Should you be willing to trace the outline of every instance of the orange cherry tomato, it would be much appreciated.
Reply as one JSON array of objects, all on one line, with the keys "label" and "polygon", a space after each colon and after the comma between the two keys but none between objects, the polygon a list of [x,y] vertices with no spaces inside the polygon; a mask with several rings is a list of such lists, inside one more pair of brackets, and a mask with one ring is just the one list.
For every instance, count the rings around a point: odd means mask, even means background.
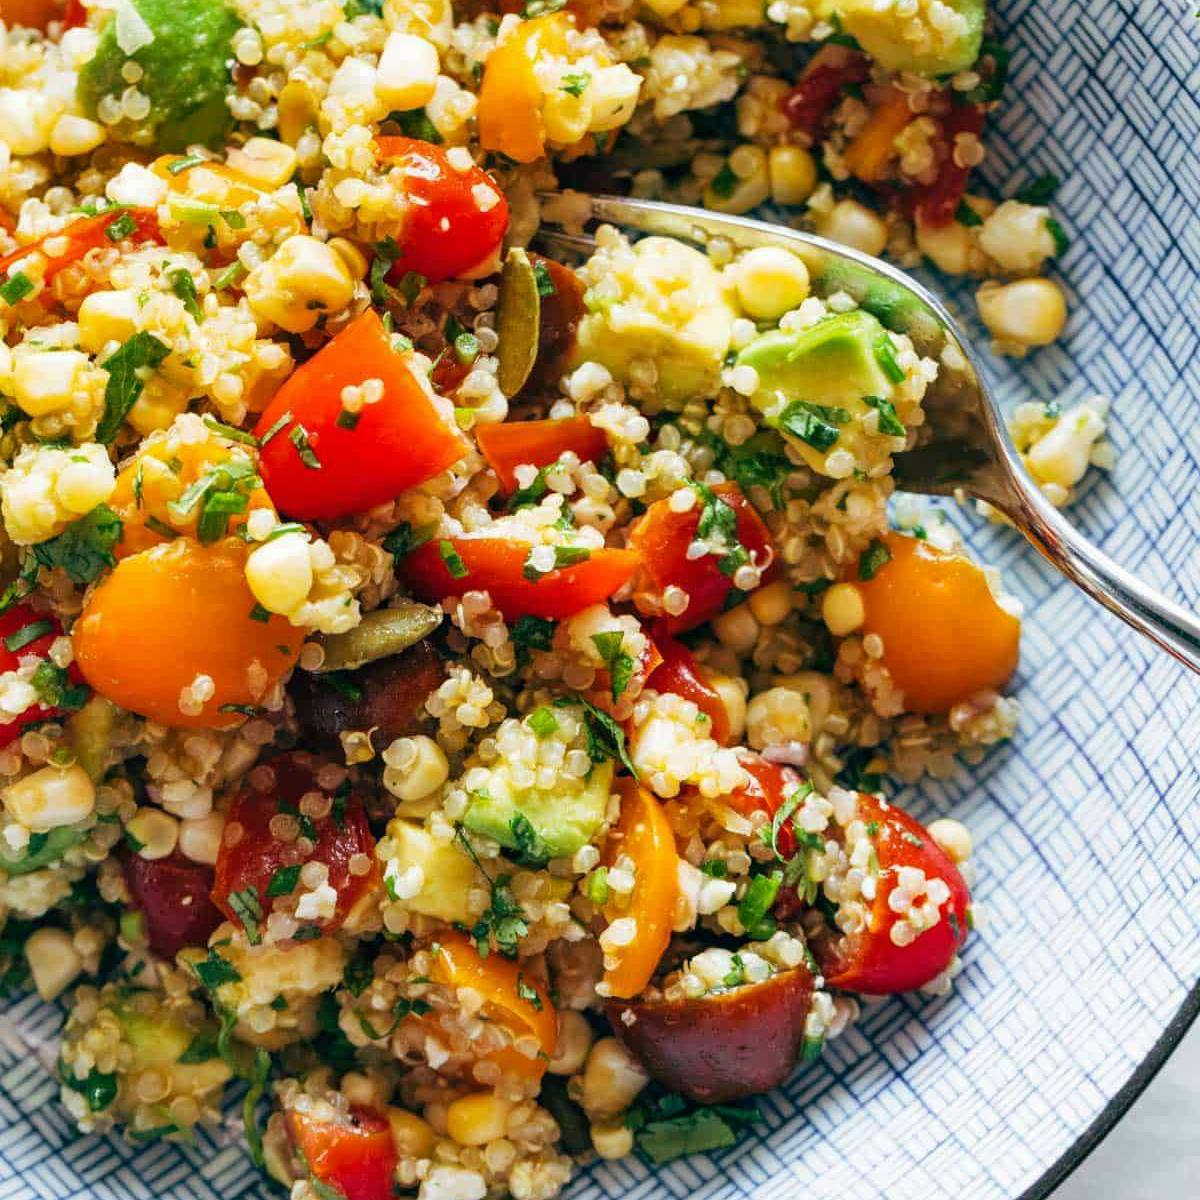
[{"label": "orange cherry tomato", "polygon": [[584,416],[557,420],[537,420],[480,425],[476,431],[477,444],[507,493],[517,490],[516,468],[528,464],[540,468],[557,462],[566,452],[574,452],[581,461],[598,462],[608,451],[607,435]]},{"label": "orange cherry tomato", "polygon": [[[92,249],[109,247],[126,239],[138,242],[164,243],[154,209],[121,209],[107,211],[91,217],[82,217],[57,233],[48,235],[28,245],[22,246],[0,258],[0,275],[6,275],[20,269],[21,262],[37,251],[47,258],[42,278],[48,283],[62,270],[81,259]],[[48,242],[54,249],[54,254],[47,253],[45,247]],[[130,223],[132,228],[124,232]]]},{"label": "orange cherry tomato", "polygon": [[[416,375],[404,357],[396,353],[377,313],[368,309],[286,380],[262,415],[255,432],[261,439],[274,430],[261,449],[261,472],[272,500],[282,512],[294,518],[330,520],[376,506],[437,475],[466,454],[466,444],[453,426],[449,410]],[[357,421],[347,421],[341,397],[344,387],[361,385],[369,379],[383,382],[383,398],[361,408]]]},{"label": "orange cherry tomato", "polygon": [[[177,443],[164,439],[151,442],[119,473],[110,504],[123,521],[122,537],[113,550],[118,560],[170,539],[170,530],[196,537],[204,499],[200,499],[186,514],[178,515],[169,507],[173,501],[177,504],[188,488],[205,476],[216,476],[214,487],[220,486],[220,469],[232,463],[244,468],[248,458],[216,443]],[[245,524],[249,512],[261,508],[274,509],[264,488],[258,486],[245,491],[246,511],[229,515],[225,531],[232,535]]]},{"label": "orange cherry tomato", "polygon": [[397,1156],[389,1121],[383,1112],[363,1106],[353,1106],[345,1118],[333,1121],[319,1120],[307,1113],[290,1108],[285,1114],[285,1126],[292,1142],[307,1164],[312,1178],[349,1200],[392,1200]]},{"label": "orange cherry tomato", "polygon": [[[697,627],[720,613],[733,588],[733,579],[722,571],[719,560],[713,554],[690,560],[686,552],[696,536],[702,510],[700,497],[688,512],[674,512],[667,498],[654,502],[630,529],[628,547],[640,554],[641,561],[634,592],[635,603],[644,611],[662,615],[663,627],[672,635]],[[735,512],[737,538],[756,566],[767,566],[761,582],[769,582],[777,570],[771,536],[760,516],[736,483],[729,482],[713,486],[712,493]],[[662,598],[666,587],[680,586],[689,596],[689,604],[681,615],[664,614]]]},{"label": "orange cherry tomato", "polygon": [[[484,1018],[502,1024],[516,1040],[532,1034],[539,1045],[539,1055],[532,1057],[511,1046],[486,1056],[503,1067],[526,1078],[540,1078],[553,1054],[558,1036],[557,1012],[545,987],[517,962],[492,951],[483,958],[470,937],[457,931],[451,931],[437,936],[438,953],[430,970],[431,980],[450,989],[468,988],[482,996]],[[533,989],[538,1002],[529,999],[527,989]],[[430,1021],[429,1016],[408,1020]]]},{"label": "orange cherry tomato", "polygon": [[[28,605],[19,603],[0,615],[0,672],[16,671],[24,659],[33,657],[50,664],[49,654],[51,645],[62,633],[62,627],[56,618],[36,611]],[[0,747],[6,746],[18,737],[30,725],[60,716],[66,711],[63,707],[38,703],[11,720],[0,722]],[[82,680],[78,667],[73,662],[66,670],[66,686],[55,690],[66,694],[64,698],[78,709],[87,698],[87,689],[72,688]],[[69,694],[72,690],[83,693],[74,697]]]},{"label": "orange cherry tomato", "polygon": [[721,745],[729,744],[730,728],[726,707],[720,696],[708,680],[708,672],[695,658],[687,647],[670,636],[660,622],[652,631],[652,638],[662,660],[648,678],[646,686],[656,691],[675,694],[692,701],[710,718],[710,736]]},{"label": "orange cherry tomato", "polygon": [[846,147],[844,161],[849,170],[862,181],[872,183],[882,180],[888,165],[897,155],[895,139],[917,115],[909,105],[908,94],[895,87],[889,87],[885,91],[865,124]]},{"label": "orange cherry tomato", "polygon": [[[113,572],[91,592],[72,631],[75,658],[86,681],[98,692],[122,707],[171,727],[229,728],[244,720],[242,708],[259,705],[268,691],[295,662],[305,634],[279,615],[262,622],[251,615],[259,609],[242,573],[248,548],[239,538],[227,538],[209,547],[182,536],[121,560]],[[181,709],[181,693],[203,674],[213,681],[213,695],[194,712]]]},{"label": "orange cherry tomato", "polygon": [[[836,936],[832,930],[816,938],[812,944],[827,985],[871,995],[882,995],[917,990],[944,972],[965,941],[969,930],[969,891],[955,863],[912,816],[876,796],[860,793],[858,818],[876,829],[874,840],[880,871],[876,896],[871,903],[866,928],[854,934]],[[898,871],[904,867],[920,868],[928,880],[941,879],[949,893],[939,906],[940,919],[905,945],[896,945],[891,932],[900,917],[888,903],[898,884]]]},{"label": "orange cherry tomato", "polygon": [[632,551],[604,548],[592,551],[586,559],[531,579],[525,575],[525,566],[531,547],[527,544],[500,537],[465,537],[429,541],[405,557],[398,570],[416,596],[433,602],[464,595],[467,591],[487,591],[498,610],[510,621],[526,614],[559,620],[608,599],[631,579],[639,561]]},{"label": "orange cherry tomato", "polygon": [[891,532],[883,539],[891,556],[868,581],[852,580],[862,596],[866,614],[862,632],[878,634],[884,644],[883,660],[909,711],[929,713],[943,712],[985,690],[1002,688],[1016,670],[1019,654],[1020,620],[999,606],[982,571],[965,556],[940,551],[923,540]]},{"label": "orange cherry tomato", "polygon": [[636,921],[636,934],[632,942],[621,949],[612,968],[606,967],[604,978],[611,996],[625,1000],[636,996],[648,985],[670,940],[679,891],[678,858],[673,831],[662,808],[649,791],[630,778],[623,778],[614,785],[621,791],[620,817],[608,836],[602,861],[611,868],[620,856],[627,855],[634,860],[634,888],[626,907],[610,901],[603,913],[610,922],[627,917]]},{"label": "orange cherry tomato", "polygon": [[[308,862],[319,862],[327,868],[327,882],[337,893],[334,915],[313,922],[324,934],[340,929],[358,902],[380,884],[380,870],[374,854],[375,845],[361,797],[321,788],[317,778],[322,761],[301,753],[276,757],[265,764],[272,774],[270,782],[256,773],[252,783],[240,792],[227,814],[225,830],[216,864],[212,899],[228,919],[252,931],[245,923],[247,890],[256,896],[260,922],[265,921],[282,896],[297,896],[307,889],[298,881],[298,871]],[[300,822],[301,836],[283,840],[273,834],[270,823],[279,814],[292,814]],[[330,811],[322,817],[305,817],[300,806],[301,799],[314,793],[330,797]],[[367,871],[352,870],[351,861],[364,856],[369,860]],[[241,836],[231,842],[229,830],[240,827]],[[255,785],[264,782],[268,784],[262,791]],[[292,887],[286,888],[290,873]]]},{"label": "orange cherry tomato", "polygon": [[56,0],[0,0],[0,19],[10,28],[17,26],[44,31],[50,22],[61,19],[64,6]]},{"label": "orange cherry tomato", "polygon": [[541,56],[566,54],[566,38],[573,28],[573,20],[564,13],[553,13],[522,22],[505,40],[494,48],[488,57],[480,87],[477,117],[480,144],[483,149],[501,153],[517,162],[530,163],[542,157],[545,151],[545,127],[541,109],[542,91],[535,73],[535,64]]},{"label": "orange cherry tomato", "polygon": [[479,271],[490,273],[487,268],[495,260],[508,225],[509,209],[503,193],[490,176],[476,165],[462,171],[451,165],[445,150],[420,140],[399,136],[377,138],[380,160],[401,167],[405,176],[405,191],[410,201],[399,255],[389,277],[396,280],[412,270],[433,283]]}]

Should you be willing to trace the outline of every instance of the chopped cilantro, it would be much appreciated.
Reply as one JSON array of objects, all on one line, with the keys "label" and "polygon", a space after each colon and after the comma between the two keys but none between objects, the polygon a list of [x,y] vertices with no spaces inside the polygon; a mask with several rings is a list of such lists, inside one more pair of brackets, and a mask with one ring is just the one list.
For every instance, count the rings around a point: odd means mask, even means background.
[{"label": "chopped cilantro", "polygon": [[289,895],[293,893],[299,881],[301,870],[301,864],[295,864],[279,867],[273,872],[266,889],[267,898],[273,898]]},{"label": "chopped cilantro", "polygon": [[131,337],[101,365],[108,374],[104,400],[104,414],[96,429],[96,439],[105,444],[109,443],[117,436],[126,417],[141,394],[144,386],[139,372],[157,368],[170,353],[170,347],[149,333],[142,330]]},{"label": "chopped cilantro", "polygon": [[170,272],[168,276],[174,294],[183,301],[185,309],[196,321],[201,321],[204,316],[198,300],[198,296],[194,279],[191,273],[185,269],[180,268]]},{"label": "chopped cilantro", "polygon": [[511,640],[518,646],[545,651],[550,649],[556,629],[556,622],[550,619],[529,615],[522,615],[513,625],[510,631]]},{"label": "chopped cilantro", "polygon": [[242,976],[233,965],[217,953],[215,948],[209,947],[207,958],[192,963],[192,969],[205,988],[211,993],[224,984],[240,982]]},{"label": "chopped cilantro", "polygon": [[390,236],[375,244],[375,256],[370,269],[369,279],[372,301],[381,307],[387,303],[387,277],[393,265],[400,256],[400,248]]},{"label": "chopped cilantro", "polygon": [[886,544],[878,539],[874,539],[866,548],[860,558],[858,568],[858,576],[861,581],[871,581],[882,567],[891,560],[891,553]]},{"label": "chopped cilantro", "polygon": [[732,195],[740,181],[727,162],[710,181],[709,186],[713,193],[720,198],[727,199]]},{"label": "chopped cilantro", "polygon": [[865,403],[876,410],[878,414],[878,431],[882,434],[902,437],[906,435],[906,428],[899,418],[892,402],[884,397],[869,395],[863,398]]},{"label": "chopped cilantro", "polygon": [[263,915],[262,906],[256,889],[251,886],[241,890],[230,892],[227,897],[227,902],[234,915],[241,923],[246,933],[247,939],[251,945],[261,944],[261,935],[259,929],[259,923]]},{"label": "chopped cilantro", "polygon": [[885,376],[893,383],[901,383],[905,378],[905,372],[897,360],[895,345],[885,331],[876,338],[873,348],[876,360]]},{"label": "chopped cilantro", "polygon": [[117,564],[112,550],[121,537],[123,524],[114,511],[104,503],[70,524],[59,536],[33,546],[32,552],[37,565],[49,569],[62,568],[73,582],[80,585],[91,583],[107,568]]},{"label": "chopped cilantro", "polygon": [[33,293],[35,286],[25,273],[19,270],[9,275],[7,279],[0,286],[0,296],[9,306],[13,306]]},{"label": "chopped cilantro", "polygon": [[404,111],[391,112],[387,119],[396,123],[404,136],[434,144],[442,144],[444,139],[428,115],[425,107]]},{"label": "chopped cilantro", "polygon": [[516,989],[517,996],[531,1005],[537,1012],[541,1012],[544,1006],[540,993],[533,987],[525,982],[523,976],[518,974]]},{"label": "chopped cilantro", "polygon": [[1052,173],[1045,173],[1037,177],[1017,191],[1014,198],[1021,203],[1036,206],[1043,206],[1049,203],[1054,197],[1060,185],[1059,177]]},{"label": "chopped cilantro", "polygon": [[807,401],[797,400],[787,405],[779,417],[779,423],[784,429],[821,453],[827,451],[837,442],[839,435],[838,426],[845,425],[850,419],[850,414],[843,408],[813,404]]},{"label": "chopped cilantro", "polygon": [[576,73],[568,73],[561,76],[560,90],[574,97],[581,97],[591,80],[591,74],[585,71]]},{"label": "chopped cilantro", "polygon": [[404,522],[398,526],[382,540],[383,548],[397,558],[403,557],[430,541],[437,528],[436,523],[431,523],[414,530],[410,523]]},{"label": "chopped cilantro", "polygon": [[968,227],[977,227],[983,225],[983,218],[964,200],[960,200],[955,211],[954,218],[959,224]]},{"label": "chopped cilantro", "polygon": [[1055,244],[1055,257],[1062,257],[1069,248],[1070,240],[1060,223],[1054,217],[1046,217],[1045,222],[1045,227],[1050,234]]},{"label": "chopped cilantro", "polygon": [[610,675],[610,691],[614,701],[618,700],[628,687],[634,674],[635,664],[631,655],[623,649],[624,635],[619,629],[591,635],[591,639]]}]

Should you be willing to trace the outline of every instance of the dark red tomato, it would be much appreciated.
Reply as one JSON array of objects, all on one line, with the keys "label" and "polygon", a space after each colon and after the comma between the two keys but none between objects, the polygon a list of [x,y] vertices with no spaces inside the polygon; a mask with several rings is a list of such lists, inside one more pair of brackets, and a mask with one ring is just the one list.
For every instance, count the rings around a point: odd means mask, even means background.
[{"label": "dark red tomato", "polygon": [[6,275],[24,259],[36,250],[44,251],[44,243],[53,240],[59,252],[47,256],[43,278],[48,284],[59,271],[82,258],[89,250],[113,246],[114,240],[108,233],[115,226],[117,231],[114,235],[116,241],[129,239],[135,242],[163,242],[155,210],[138,208],[104,212],[94,216],[81,218],[58,232],[21,247],[0,258],[0,276]]},{"label": "dark red tomato", "polygon": [[[838,937],[832,933],[815,939],[813,947],[827,985],[870,995],[884,995],[915,990],[929,983],[946,969],[967,938],[969,891],[956,865],[919,822],[900,809],[870,795],[860,794],[858,818],[877,827],[874,839],[880,870],[877,893],[871,907],[867,926],[862,932]],[[942,880],[950,894],[939,906],[940,920],[904,946],[892,941],[892,929],[901,918],[889,905],[889,899],[898,885],[897,874],[902,867],[920,868],[927,880]]]},{"label": "dark red tomato", "polygon": [[399,256],[388,277],[398,281],[406,272],[414,272],[436,283],[481,269],[496,255],[508,226],[509,210],[502,192],[489,175],[474,165],[459,171],[450,164],[446,151],[427,142],[405,137],[378,137],[377,144],[381,161],[400,167],[405,174],[405,191],[409,204]]},{"label": "dark red tomato", "polygon": [[354,1106],[343,1121],[322,1121],[293,1109],[285,1113],[285,1124],[291,1141],[303,1157],[313,1178],[342,1194],[348,1200],[392,1200],[394,1174],[398,1158],[386,1114],[363,1106]]},{"label": "dark red tomato", "polygon": [[[267,439],[261,451],[261,471],[269,495],[280,512],[297,519],[330,520],[373,507],[436,475],[466,454],[466,444],[452,424],[452,415],[413,372],[405,358],[392,350],[391,340],[377,313],[368,309],[287,379],[260,418],[255,435]],[[378,379],[385,389],[381,399],[362,408],[355,420],[347,422],[342,400],[344,387]]]},{"label": "dark red tomato", "polygon": [[609,449],[604,431],[593,425],[587,417],[579,416],[570,418],[504,422],[478,426],[476,435],[480,450],[499,479],[506,493],[517,490],[516,470],[521,465],[547,466],[557,462],[564,453],[573,452],[583,461],[596,462],[603,458]]},{"label": "dark red tomato", "polygon": [[[297,870],[310,861],[322,862],[328,869],[327,883],[338,893],[334,916],[311,922],[328,934],[341,926],[358,900],[379,884],[379,870],[374,853],[375,844],[361,799],[353,793],[328,792],[320,787],[315,776],[324,762],[299,751],[270,760],[265,767],[271,778],[259,778],[255,772],[228,812],[212,890],[213,901],[230,920],[245,927],[244,917],[248,904],[252,912],[256,906],[245,894],[250,889],[257,899],[258,921],[265,921],[280,897],[304,892]],[[332,799],[330,811],[324,816],[310,817],[301,810],[301,800],[310,793],[319,793]],[[288,814],[300,823],[299,837],[280,839],[270,829],[273,817]],[[352,872],[350,863],[360,855],[370,860],[366,872]],[[257,791],[258,782],[267,785]]]},{"label": "dark red tomato", "polygon": [[136,908],[142,912],[149,947],[154,953],[169,960],[185,947],[204,946],[223,918],[210,899],[214,873],[211,867],[192,862],[177,851],[167,858],[149,861],[128,850],[121,850],[121,859],[124,876]]},{"label": "dark red tomato", "polygon": [[583,284],[574,270],[549,258],[531,252],[530,259],[540,269],[552,290],[541,296],[538,349],[531,379],[536,386],[556,388],[565,361],[575,344],[578,326],[586,311]]},{"label": "dark red tomato", "polygon": [[966,189],[971,169],[958,163],[955,156],[955,141],[959,134],[981,135],[986,112],[981,104],[957,103],[939,121],[941,129],[938,142],[944,155],[935,178],[930,184],[914,189],[904,196],[904,209],[924,225],[945,226],[953,220]]},{"label": "dark red tomato", "polygon": [[818,140],[824,131],[833,107],[843,95],[846,87],[864,83],[869,78],[870,66],[868,57],[856,51],[839,45],[826,45],[813,56],[797,84],[780,99],[780,108],[795,128]]},{"label": "dark red tomato", "polygon": [[[37,612],[27,605],[15,605],[0,617],[0,672],[18,670],[22,659],[32,656],[47,661],[51,645],[62,632],[60,624],[51,616]],[[24,729],[35,723],[62,715],[64,708],[35,704],[13,720],[0,723],[0,747],[7,745],[18,737]],[[67,677],[72,685],[80,685],[83,678],[73,663],[67,670]]]},{"label": "dark red tomato", "polygon": [[[668,498],[654,502],[631,528],[627,546],[638,553],[641,560],[634,587],[634,600],[643,611],[661,616],[664,628],[672,635],[697,627],[720,613],[733,588],[733,576],[721,568],[726,565],[713,554],[689,560],[687,550],[694,540],[705,505],[699,496],[691,509],[682,513],[672,510]],[[736,538],[755,566],[766,567],[760,582],[769,582],[777,571],[771,536],[760,516],[736,483],[726,482],[710,489],[719,502],[733,509],[736,519]],[[687,608],[679,616],[665,615],[662,600],[665,589],[673,585],[681,588],[690,596]]]},{"label": "dark red tomato", "polygon": [[675,694],[694,702],[700,711],[708,715],[711,721],[710,734],[721,746],[729,742],[730,728],[726,708],[721,698],[708,680],[708,672],[695,658],[687,647],[670,636],[660,621],[652,631],[652,638],[662,660],[650,676],[646,686],[656,691]]},{"label": "dark red tomato", "polygon": [[487,591],[498,609],[509,622],[527,614],[560,620],[609,598],[629,581],[637,566],[637,556],[628,550],[602,548],[592,551],[585,559],[531,578],[524,570],[531,546],[505,538],[471,536],[427,542],[410,554],[398,565],[399,574],[418,598],[437,602],[473,591]]}]

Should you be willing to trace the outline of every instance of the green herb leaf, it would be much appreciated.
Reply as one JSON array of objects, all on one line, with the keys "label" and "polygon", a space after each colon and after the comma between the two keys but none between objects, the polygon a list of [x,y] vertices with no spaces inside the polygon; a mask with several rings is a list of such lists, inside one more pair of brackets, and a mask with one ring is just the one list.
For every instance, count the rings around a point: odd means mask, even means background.
[{"label": "green herb leaf", "polygon": [[300,879],[301,867],[300,863],[277,868],[273,873],[267,885],[266,894],[268,898],[272,898],[289,895],[293,893]]},{"label": "green herb leaf", "polygon": [[574,97],[581,97],[591,80],[591,73],[585,72],[563,74],[561,78],[560,90]]},{"label": "green herb leaf", "polygon": [[439,554],[448,572],[454,580],[462,579],[468,576],[469,572],[461,556],[450,539],[440,539],[439,544]]},{"label": "green herb leaf", "polygon": [[425,108],[421,107],[413,110],[392,112],[387,119],[393,121],[400,127],[401,133],[405,136],[437,145],[443,144],[444,139],[428,115]]},{"label": "green herb leaf", "polygon": [[977,227],[983,225],[983,218],[964,200],[960,200],[954,214],[955,220],[960,224],[966,227]]},{"label": "green herb leaf", "polygon": [[532,562],[533,549],[523,565],[523,576],[528,580],[536,582],[553,571],[578,564],[589,559],[591,552],[589,548],[580,546],[568,546],[560,545],[554,547],[554,562],[552,567],[545,571],[542,570]]},{"label": "green herb leaf", "polygon": [[873,348],[876,360],[885,376],[893,383],[902,383],[905,378],[905,372],[898,362],[895,345],[885,331],[876,338]]},{"label": "green herb leaf", "polygon": [[60,1070],[60,1077],[65,1085],[85,1098],[89,1111],[100,1112],[111,1106],[116,1097],[118,1089],[116,1074],[100,1072],[93,1068],[83,1080],[79,1079],[70,1068],[62,1066]]},{"label": "green herb leaf", "polygon": [[195,1064],[210,1061],[219,1057],[219,1052],[216,1033],[203,1031],[196,1034],[177,1061],[181,1064]]},{"label": "green herb leaf", "polygon": [[1043,206],[1049,204],[1059,189],[1060,183],[1059,177],[1052,173],[1045,173],[1037,177],[1017,191],[1014,198],[1022,203],[1034,206]]},{"label": "green herb leaf", "polygon": [[388,297],[387,276],[400,255],[401,251],[394,238],[388,237],[375,244],[375,256],[370,267],[369,282],[373,304],[380,306],[386,305]]},{"label": "green herb leaf", "polygon": [[261,943],[259,924],[264,914],[256,888],[248,887],[242,890],[230,892],[227,898],[228,905],[245,930],[247,939],[251,945],[257,945]]},{"label": "green herb leaf", "polygon": [[169,272],[168,277],[174,294],[183,301],[185,309],[197,322],[203,320],[203,313],[199,303],[197,291],[194,278],[190,272],[182,268]]},{"label": "green herb leaf", "polygon": [[783,881],[783,874],[779,871],[774,871],[769,875],[758,875],[753,878],[738,908],[739,920],[750,937],[760,941],[759,935],[764,932],[764,922],[777,896]]},{"label": "green herb leaf", "polygon": [[225,984],[240,982],[242,977],[237,969],[230,962],[219,955],[215,949],[210,947],[207,958],[191,964],[194,972],[205,988],[211,993]]},{"label": "green herb leaf", "polygon": [[516,990],[517,996],[531,1005],[536,1011],[541,1012],[544,1006],[540,993],[532,986],[524,982],[523,976],[519,974],[517,979]]},{"label": "green herb leaf", "polygon": [[859,579],[863,581],[870,581],[885,564],[891,560],[891,553],[886,544],[881,540],[875,538],[867,547],[859,559],[858,574]]},{"label": "green herb leaf", "polygon": [[838,427],[849,422],[850,414],[843,408],[819,405],[799,400],[788,404],[779,417],[779,423],[782,428],[821,453],[830,449],[840,437]]},{"label": "green herb leaf", "polygon": [[127,211],[122,211],[118,217],[106,226],[104,232],[107,239],[114,243],[118,242],[127,237],[135,231],[137,227],[133,219]]},{"label": "green herb leaf", "polygon": [[58,536],[32,547],[32,554],[38,565],[49,569],[62,568],[74,583],[81,585],[91,583],[107,568],[117,564],[112,550],[121,537],[123,524],[115,512],[105,504],[101,504],[84,516],[73,522]]},{"label": "green herb leaf", "polygon": [[906,435],[906,428],[899,418],[894,405],[890,400],[878,396],[868,395],[863,398],[865,403],[877,411],[879,415],[877,426],[880,433],[890,436],[898,436],[902,437]]},{"label": "green herb leaf", "polygon": [[36,287],[24,272],[18,270],[11,273],[0,287],[0,299],[10,306],[14,306],[33,293]]},{"label": "green herb leaf", "polygon": [[633,676],[635,668],[634,658],[623,649],[624,635],[621,631],[615,630],[594,634],[591,639],[610,675],[610,691],[614,701],[618,700],[627,688]]},{"label": "green herb leaf", "polygon": [[[588,755],[595,764],[609,759],[617,759],[636,780],[639,776],[628,753],[624,729],[614,719],[581,696],[577,698],[579,704],[583,706]],[[568,699],[567,704],[576,702]]]},{"label": "green herb leaf", "polygon": [[170,353],[170,347],[149,333],[143,331],[135,334],[101,364],[108,374],[105,392],[105,411],[95,433],[97,441],[108,444],[117,436],[128,414],[143,391],[144,384],[138,372],[157,368]]},{"label": "green herb leaf", "polygon": [[1054,217],[1046,217],[1045,225],[1055,244],[1055,257],[1061,258],[1068,250],[1070,243],[1070,239],[1059,222]]},{"label": "green herb leaf", "polygon": [[719,197],[726,199],[730,197],[738,186],[739,181],[738,177],[726,162],[710,181],[709,186],[713,193]]},{"label": "green herb leaf", "polygon": [[545,262],[539,259],[532,264],[539,297],[545,297],[556,294],[556,288],[550,271]]},{"label": "green herb leaf", "polygon": [[510,630],[510,637],[515,645],[535,650],[550,651],[557,626],[555,620],[529,615],[523,615],[517,619]]},{"label": "green herb leaf", "polygon": [[55,707],[70,711],[78,711],[86,703],[91,693],[88,685],[74,683],[66,669],[58,666],[48,659],[38,664],[30,681],[42,703],[49,707]]},{"label": "green herb leaf", "polygon": [[37,620],[29,623],[3,638],[4,644],[10,652],[16,653],[45,635],[53,632],[55,627],[50,620]]}]

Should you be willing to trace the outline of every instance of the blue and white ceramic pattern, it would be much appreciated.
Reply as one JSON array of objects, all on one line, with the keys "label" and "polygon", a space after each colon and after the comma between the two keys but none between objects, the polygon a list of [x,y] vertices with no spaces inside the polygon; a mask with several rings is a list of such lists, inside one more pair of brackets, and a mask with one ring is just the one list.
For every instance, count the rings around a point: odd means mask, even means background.
[{"label": "blue and white ceramic pattern", "polygon": [[[697,1200],[1040,1200],[1109,1128],[1171,1049],[1200,1005],[1200,683],[1053,575],[1015,535],[963,514],[974,544],[1001,569],[1028,609],[1018,690],[1024,709],[1017,738],[974,770],[904,797],[921,817],[953,812],[975,832],[985,928],[971,941],[954,995],[936,1000],[906,998],[872,1007],[863,1021],[762,1104],[765,1121],[739,1148],[674,1164],[655,1174],[635,1160],[601,1165],[572,1184],[571,1200],[691,1197]],[[1200,605],[1200,32],[1187,0],[1007,0],[996,5],[1005,39],[1015,52],[1006,103],[989,131],[985,178],[1001,194],[1048,170],[1064,178],[1057,204],[1073,243],[1062,265],[1073,313],[1067,338],[1023,363],[993,362],[994,376],[1006,401],[1110,395],[1118,467],[1088,480],[1071,516],[1114,557],[1183,601]],[[200,1134],[194,1148],[78,1137],[59,1106],[49,1071],[60,1013],[28,999],[13,1006],[0,1024],[0,1200],[231,1200],[268,1194],[230,1130]],[[968,290],[960,291],[960,312],[973,312]]]}]

